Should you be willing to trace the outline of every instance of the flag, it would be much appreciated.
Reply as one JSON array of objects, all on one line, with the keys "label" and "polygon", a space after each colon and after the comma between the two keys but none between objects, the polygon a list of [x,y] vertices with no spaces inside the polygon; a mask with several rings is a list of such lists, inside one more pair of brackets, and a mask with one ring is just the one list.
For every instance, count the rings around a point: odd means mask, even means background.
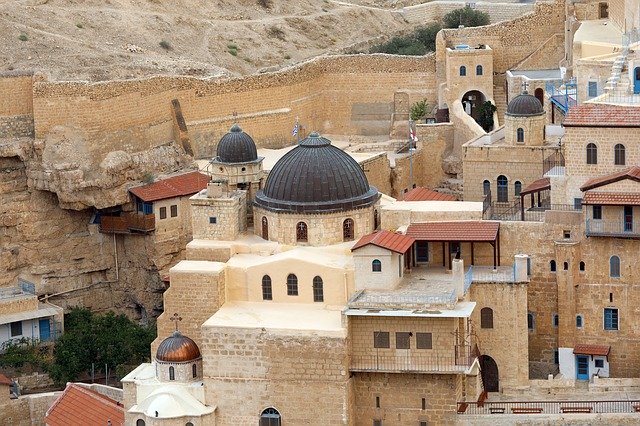
[{"label": "flag", "polygon": [[418,138],[414,129],[412,128],[410,128],[410,137],[411,141],[416,142],[418,141]]},{"label": "flag", "polygon": [[298,122],[296,122],[293,129],[292,134],[293,136],[297,136],[297,134],[298,136],[299,126]]}]

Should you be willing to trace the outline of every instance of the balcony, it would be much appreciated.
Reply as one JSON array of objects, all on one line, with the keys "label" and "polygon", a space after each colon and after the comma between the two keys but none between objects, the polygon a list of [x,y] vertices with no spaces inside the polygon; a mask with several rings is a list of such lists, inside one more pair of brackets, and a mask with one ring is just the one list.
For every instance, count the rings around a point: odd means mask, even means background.
[{"label": "balcony", "polygon": [[640,238],[640,224],[632,221],[618,220],[596,220],[587,218],[586,221],[586,228],[585,232],[588,237],[607,237],[630,238],[635,239]]},{"label": "balcony", "polygon": [[355,355],[351,357],[351,362],[350,371],[359,372],[413,373],[449,374],[454,373],[463,373],[468,370],[476,359],[476,353],[468,346],[456,346],[456,353],[449,355],[420,355],[410,350],[406,350],[406,354],[384,355],[372,354],[374,355]]},{"label": "balcony", "polygon": [[127,213],[120,216],[102,216],[100,219],[100,224],[99,229],[101,233],[112,234],[133,234],[138,233],[145,234],[155,230],[155,214],[141,214]]}]

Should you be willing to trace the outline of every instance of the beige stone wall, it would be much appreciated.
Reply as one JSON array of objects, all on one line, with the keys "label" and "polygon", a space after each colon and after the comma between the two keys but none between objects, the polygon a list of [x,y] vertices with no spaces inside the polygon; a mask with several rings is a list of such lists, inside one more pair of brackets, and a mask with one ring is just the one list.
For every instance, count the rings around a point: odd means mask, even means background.
[{"label": "beige stone wall", "polygon": [[25,116],[33,116],[33,99],[32,95],[33,77],[32,73],[8,72],[2,72],[0,75],[0,117]]},{"label": "beige stone wall", "polygon": [[[201,239],[222,240],[231,241],[237,238],[240,233],[246,230],[247,222],[247,212],[246,214],[247,203],[246,199],[247,195],[246,191],[234,191],[225,196],[218,198],[210,198],[202,194],[198,194],[190,199],[190,203],[193,226],[193,235],[195,239]],[[215,223],[211,223],[211,218],[215,218]]]},{"label": "beige stone wall", "polygon": [[[535,51],[525,58],[513,69],[522,70],[550,69],[558,67],[565,54],[565,43],[564,34],[560,33],[556,33],[549,36]],[[529,86],[530,93],[534,93],[534,90],[539,87],[545,89],[545,83],[540,81],[539,85],[533,85]]]},{"label": "beige stone wall", "polygon": [[36,295],[32,296],[27,296],[8,299],[0,299],[0,311],[4,314],[9,314],[21,312],[26,311],[32,311],[38,309],[38,301]]},{"label": "beige stone wall", "polygon": [[[455,422],[456,403],[459,399],[458,391],[464,381],[463,375],[432,374],[372,373],[354,373],[355,411],[355,425],[370,426],[374,420],[382,420],[382,424],[403,425],[418,425],[420,421],[426,421],[430,425],[449,425]],[[425,398],[425,410],[422,409],[422,398]],[[376,408],[376,397],[378,397],[380,407]]]},{"label": "beige stone wall", "polygon": [[[528,359],[527,306],[527,284],[497,283],[472,283],[469,299],[477,303],[471,318],[481,354],[490,356],[495,360],[498,367],[500,388],[514,387],[527,385],[529,376]],[[482,308],[490,308],[493,312],[493,328],[481,328],[481,312]]]},{"label": "beige stone wall", "polygon": [[[261,225],[254,227],[254,233],[262,238],[262,218],[266,216],[268,223],[268,236],[270,241],[276,241],[282,244],[295,245],[324,246],[343,242],[343,222],[350,217],[354,223],[354,241],[374,231],[374,211],[378,204],[360,209],[333,213],[319,214],[277,213],[254,206],[254,222]],[[296,242],[296,227],[299,222],[304,222],[307,226],[307,242]]]},{"label": "beige stone wall", "polygon": [[[402,278],[404,266],[404,256],[394,252],[372,245],[368,245],[353,252],[353,260],[355,268],[355,290],[368,289],[394,289]],[[381,271],[377,272],[372,272],[372,262],[378,259],[381,263]]]},{"label": "beige stone wall", "polygon": [[344,336],[278,332],[262,329],[204,327],[201,349],[205,355],[204,365],[206,400],[217,405],[216,418],[219,425],[257,424],[261,412],[268,407],[275,407],[282,416],[283,423],[318,425],[346,425],[353,424],[350,401],[350,390],[352,381],[349,377],[347,361],[347,341]]},{"label": "beige stone wall", "polygon": [[[544,144],[545,134],[545,127],[546,115],[539,115],[541,116],[527,117],[523,117],[505,116],[505,140],[507,144],[514,145],[523,144],[527,146],[540,146]],[[517,135],[517,129],[522,128],[524,132],[524,142],[518,142]]]},{"label": "beige stone wall", "polygon": [[376,188],[380,192],[391,196],[393,192],[392,171],[386,153],[383,152],[365,161],[359,162],[370,185]]},{"label": "beige stone wall", "polygon": [[[446,49],[446,78],[448,93],[447,104],[452,105],[455,100],[461,100],[465,93],[472,90],[477,90],[483,93],[486,101],[493,99],[493,66],[494,60],[493,55],[493,51],[490,46],[480,49],[465,49],[457,50],[452,47]],[[478,76],[476,66],[482,66],[482,74]],[[461,76],[460,71],[464,65],[467,75]]]}]

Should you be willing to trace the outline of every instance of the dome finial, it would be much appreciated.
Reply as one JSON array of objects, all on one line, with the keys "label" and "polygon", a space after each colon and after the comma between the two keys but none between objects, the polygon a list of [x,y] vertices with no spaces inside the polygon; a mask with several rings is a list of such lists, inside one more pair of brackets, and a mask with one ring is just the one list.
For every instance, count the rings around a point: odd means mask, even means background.
[{"label": "dome finial", "polygon": [[242,130],[238,123],[234,123],[230,129],[230,132],[242,132]]},{"label": "dome finial", "polygon": [[528,94],[528,93],[527,89],[529,84],[528,84],[526,80],[522,82],[522,94]]}]

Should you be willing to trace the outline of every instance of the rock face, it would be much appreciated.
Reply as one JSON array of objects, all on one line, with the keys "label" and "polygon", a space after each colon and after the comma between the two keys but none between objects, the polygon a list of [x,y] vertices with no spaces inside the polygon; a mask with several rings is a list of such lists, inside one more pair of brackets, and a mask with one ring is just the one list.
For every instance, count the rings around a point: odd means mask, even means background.
[{"label": "rock face", "polygon": [[0,287],[15,285],[18,277],[34,282],[38,295],[50,295],[51,301],[64,307],[82,305],[97,310],[116,309],[136,317],[157,316],[162,310],[162,293],[165,288],[159,272],[178,261],[187,242],[185,236],[173,236],[156,245],[155,235],[139,236],[101,234],[97,225],[91,223],[96,210],[129,204],[128,187],[142,180],[145,175],[171,172],[190,167],[193,161],[178,144],[169,141],[139,152],[112,151],[101,157],[90,151],[91,143],[80,131],[70,128],[57,127],[43,139],[36,139],[30,134],[17,131],[0,133]]}]

